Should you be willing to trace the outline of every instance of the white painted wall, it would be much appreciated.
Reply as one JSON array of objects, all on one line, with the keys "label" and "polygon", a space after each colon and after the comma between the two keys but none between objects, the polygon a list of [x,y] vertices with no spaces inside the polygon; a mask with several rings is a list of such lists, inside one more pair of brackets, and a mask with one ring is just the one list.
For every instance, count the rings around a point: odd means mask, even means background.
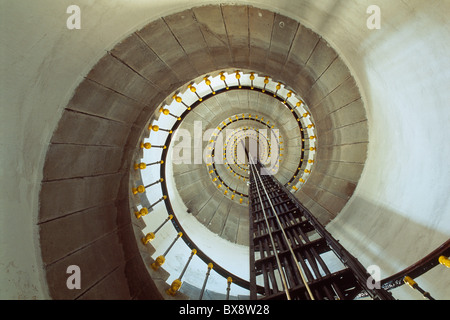
[{"label": "white painted wall", "polygon": [[[368,160],[355,193],[338,218],[330,224],[329,231],[339,237],[347,248],[356,254],[366,266],[374,263],[380,266],[384,277],[399,271],[420,259],[450,238],[450,169],[449,164],[450,110],[449,105],[450,61],[447,56],[450,49],[450,25],[443,12],[450,10],[450,1],[439,1],[430,6],[424,1],[408,1],[407,5],[397,3],[396,10],[387,10],[386,2],[382,2],[382,30],[370,32],[365,38],[360,37],[360,47],[357,52],[361,57],[350,64],[359,80],[368,110],[369,130],[369,142]],[[450,299],[450,280],[447,269],[439,265],[434,272],[416,281],[438,299]],[[410,288],[405,287],[393,292],[397,298],[420,298],[420,294],[411,292]]]},{"label": "white painted wall", "polygon": [[[330,42],[348,65],[359,85],[367,108],[370,131],[369,155],[362,177],[353,197],[336,220],[328,228],[365,264],[378,263],[386,276],[414,262],[450,237],[449,166],[450,146],[447,142],[450,132],[449,84],[450,76],[450,24],[446,15],[450,10],[450,2],[446,0],[428,2],[421,0],[400,1],[384,0],[334,1],[255,0],[232,2],[256,4],[297,19]],[[0,299],[48,299],[39,252],[37,229],[38,198],[43,165],[48,143],[64,108],[76,86],[99,58],[118,41],[155,18],[189,7],[217,1],[153,0],[100,0],[54,1],[0,0],[1,51],[0,136]],[[424,278],[422,286],[438,298],[450,298],[445,288],[450,288],[448,270],[441,269]],[[66,30],[66,7],[77,2],[82,10],[82,30]],[[366,8],[371,4],[379,4],[383,20],[380,30],[367,30],[366,25]],[[399,293],[400,297],[419,298],[417,294],[406,289]]]},{"label": "white painted wall", "polygon": [[[0,156],[1,162],[0,185],[0,298],[21,299],[48,298],[45,280],[43,276],[36,222],[38,213],[40,184],[45,157],[50,139],[63,111],[75,89],[87,73],[106,51],[127,35],[158,17],[166,15],[203,1],[188,2],[184,1],[108,0],[63,0],[59,1],[47,0],[32,1],[26,0],[0,0],[0,47],[1,63]],[[81,7],[81,30],[68,30],[65,25],[68,18],[67,7],[76,3]]]}]

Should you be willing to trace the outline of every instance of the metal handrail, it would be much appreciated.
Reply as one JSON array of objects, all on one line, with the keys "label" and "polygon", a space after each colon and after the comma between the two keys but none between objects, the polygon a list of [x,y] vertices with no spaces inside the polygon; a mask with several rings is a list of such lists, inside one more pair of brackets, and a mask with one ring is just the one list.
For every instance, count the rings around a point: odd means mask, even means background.
[{"label": "metal handrail", "polygon": [[361,263],[342,246],[326,229],[308,209],[293,195],[287,190],[285,186],[280,183],[275,179],[273,179],[280,187],[285,189],[288,196],[299,209],[302,213],[309,221],[320,235],[322,237],[326,240],[329,247],[335,252],[336,256],[340,258],[344,265],[351,269],[355,277],[359,284],[367,294],[373,298],[376,298],[386,300],[392,300],[394,299],[391,294],[383,289],[373,288],[369,288],[367,285],[367,281],[370,277],[370,275]]},{"label": "metal handrail", "polygon": [[[212,92],[202,97],[199,96],[196,91],[192,91],[200,98],[190,106],[186,106],[186,110],[179,116],[174,115],[169,112],[167,114],[179,120],[175,122],[170,130],[163,130],[170,133],[174,132],[179,126],[188,113],[202,102],[214,96],[228,91],[240,89],[249,90],[255,90],[264,94],[269,95],[281,102],[288,108],[296,118],[299,127],[302,140],[300,161],[295,172],[292,177],[287,183],[288,184],[294,181],[300,170],[304,156],[304,133],[302,125],[297,116],[295,109],[298,105],[294,107],[287,101],[292,94],[292,91],[289,91],[288,97],[284,98],[278,95],[279,86],[278,84],[276,92],[270,92],[266,87],[266,81],[263,89],[259,89],[253,86],[253,78],[251,86],[243,85],[239,82],[238,86],[234,85],[230,86],[226,85],[226,88],[215,90],[209,85]],[[162,198],[169,214],[173,215],[172,223],[176,231],[183,234],[182,238],[186,245],[191,249],[196,249],[198,257],[207,264],[211,263],[215,266],[214,269],[217,273],[225,278],[232,278],[235,284],[243,288],[250,290],[250,285],[249,281],[243,279],[231,273],[215,262],[199,248],[195,244],[185,231],[175,214],[169,196]],[[168,150],[167,146],[169,146],[173,136],[169,133],[163,146],[153,146],[162,148],[161,160],[160,163],[161,188],[164,195],[168,195],[168,191],[166,183],[165,167]],[[265,289],[261,286],[257,286],[257,293],[263,293]],[[174,94],[174,99],[179,97]],[[153,163],[157,164],[158,162]]]},{"label": "metal handrail", "polygon": [[[387,290],[391,290],[399,287],[405,284],[404,279],[407,275],[412,278],[417,278],[429,271],[436,266],[440,264],[439,259],[440,256],[450,256],[450,239],[444,243],[423,258],[418,261],[410,266],[380,281],[381,287]],[[363,297],[367,297],[367,293],[361,292],[357,297],[361,298]]]},{"label": "metal handrail", "polygon": [[[373,297],[381,294],[382,298],[392,299],[391,294],[385,295],[384,290],[391,290],[405,284],[404,280],[406,276],[414,278],[421,276],[439,264],[438,258],[443,255],[450,256],[450,240],[447,241],[421,260],[399,272],[380,281],[383,290],[377,291],[373,291],[369,294],[367,290],[362,292],[356,297],[366,297],[370,295]],[[356,275],[360,283],[364,286],[364,281],[368,275],[359,261],[350,254],[341,246],[303,205],[295,200],[299,207],[311,223],[327,241],[328,245],[343,259],[344,264],[357,271]],[[201,250],[200,250],[186,233],[177,218],[174,213],[172,221],[175,231],[184,233],[183,240],[189,248],[197,250],[197,256],[207,264],[213,263],[216,272],[225,278],[232,278],[235,284],[246,289],[250,290],[250,282],[239,277],[229,272],[211,259]],[[187,115],[189,111],[193,109],[203,101],[216,95],[232,90],[241,89],[252,90],[257,89],[257,91],[270,96],[278,100],[291,110],[296,117],[295,108],[287,101],[289,97],[285,99],[278,95],[278,85],[276,92],[269,92],[266,87],[266,81],[263,89],[254,88],[252,79],[252,86],[242,85],[239,81],[239,86],[229,86],[225,83],[227,87],[215,90],[209,85],[212,92],[200,98],[200,96],[194,91],[190,90],[195,93],[199,99],[186,109],[180,116],[170,115],[180,120],[184,119]],[[150,165],[161,163],[161,187],[164,194],[168,194],[165,172],[165,168],[168,149],[162,146],[154,146],[162,149],[161,161],[147,164],[145,165]],[[287,190],[286,185],[289,185],[298,176],[304,155],[304,133],[301,122],[297,120],[302,137],[301,159],[296,171],[291,179],[284,185],[278,184]],[[160,199],[165,201],[164,203],[169,214],[174,212],[169,197]],[[176,121],[169,133],[171,133],[177,129],[182,121]],[[171,140],[171,135],[169,134],[164,145],[169,147]],[[264,288],[261,286],[257,286],[257,293],[264,293]],[[296,199],[290,192],[288,192],[289,198]]]},{"label": "metal handrail", "polygon": [[[196,246],[192,239],[188,236],[175,214],[169,196],[164,201],[167,211],[173,213],[174,218],[171,220],[177,232],[182,232],[184,235],[182,239],[190,249],[197,249],[197,256],[206,263],[213,263],[215,272],[226,278],[231,277],[234,283],[239,286],[249,290],[250,289],[250,285],[249,281],[243,279],[231,273],[212,260],[212,259]],[[237,86],[231,86],[227,88],[229,89],[223,88],[215,91],[215,92],[202,97],[202,101],[197,100],[190,106],[190,110],[186,109],[179,117],[181,120],[185,118],[190,111],[194,109],[202,102],[214,96],[232,90],[242,89],[255,90],[248,86],[241,86],[241,89]],[[165,161],[161,164],[160,171],[160,176],[164,179],[161,186],[164,195],[169,193],[165,181],[167,182],[165,172],[166,160],[169,148],[167,148],[162,150],[161,160]],[[174,132],[180,125],[183,121],[176,121],[171,130]],[[172,139],[172,135],[168,135],[164,144],[165,146],[169,146]],[[261,286],[257,286],[257,293],[263,293],[265,289]],[[274,94],[266,90],[262,93],[269,95],[273,97]],[[277,96],[275,98],[284,103],[285,100]],[[298,173],[301,161],[294,176]],[[298,120],[299,127],[302,128],[301,124]],[[301,134],[303,135],[303,131],[301,130]],[[302,160],[303,158],[303,150],[302,152]],[[303,146],[303,140],[302,142],[302,148]]]}]

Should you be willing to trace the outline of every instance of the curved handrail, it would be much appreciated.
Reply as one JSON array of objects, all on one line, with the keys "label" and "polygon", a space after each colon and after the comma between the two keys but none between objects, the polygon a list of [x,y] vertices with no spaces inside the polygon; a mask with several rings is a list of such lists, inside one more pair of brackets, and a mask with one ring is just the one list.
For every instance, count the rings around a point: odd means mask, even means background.
[{"label": "curved handrail", "polygon": [[[175,214],[173,214],[172,222],[176,230],[183,233],[182,239],[189,248],[197,250],[197,256],[206,263],[213,263],[216,272],[225,278],[231,277],[234,283],[246,289],[250,290],[250,285],[249,281],[243,279],[228,271],[215,262],[200,249],[195,244],[185,231]],[[160,174],[164,181],[161,186],[163,194],[168,194],[167,184],[165,183],[166,179],[165,169],[167,163],[166,159],[169,148],[167,148],[162,150],[161,158],[164,162],[160,165]],[[174,131],[179,127],[182,121],[190,110],[186,110],[180,115],[181,121],[177,121],[174,125],[171,130]],[[166,208],[169,213],[174,213],[174,211],[169,196],[164,201]],[[168,135],[164,145],[169,146],[172,139],[172,135]],[[193,105],[190,106],[192,110],[202,102],[197,100]],[[216,95],[226,91],[233,90],[233,87],[228,90],[224,89],[215,92]],[[215,95],[211,93],[207,96],[202,97],[203,101]],[[265,289],[259,285],[258,292],[263,293]]]},{"label": "curved handrail", "polygon": [[[259,119],[249,118],[251,117],[247,118],[243,117],[242,119],[238,119],[229,123],[227,123],[224,125],[219,126],[221,132],[225,128],[232,123],[234,123],[240,121],[249,120],[257,122],[262,124],[266,126],[270,129],[272,129],[271,126]],[[231,169],[234,173],[243,178],[245,179],[247,178],[238,173],[228,165],[227,164],[227,168]],[[217,176],[221,181],[224,186],[228,186],[220,177],[218,174]],[[211,157],[215,157],[215,149],[214,147],[211,153]],[[216,169],[216,165],[213,161],[212,166],[214,171],[217,172]],[[240,193],[242,197],[244,197],[248,198],[248,194],[242,193]],[[278,143],[279,138],[280,137],[275,137],[275,138]],[[277,155],[277,159],[275,159],[276,162],[279,158],[279,155]],[[230,188],[228,188],[232,191],[234,189]],[[237,166],[241,169],[242,169],[239,165]]]},{"label": "curved handrail", "polygon": [[[380,283],[382,288],[386,290],[391,290],[399,287],[406,283],[403,280],[406,275],[414,279],[422,275],[430,270],[436,266],[440,264],[438,258],[443,255],[446,256],[450,256],[450,239],[444,243],[423,258],[418,261],[410,266],[404,269],[399,272],[384,279]],[[356,297],[366,297],[367,295],[364,291]]]},{"label": "curved handrail", "polygon": [[[200,98],[197,93],[193,91],[199,98],[182,113],[169,131],[173,132],[178,128],[188,113],[204,101],[216,95],[233,90],[241,89],[248,90],[254,90],[271,96],[284,104],[291,112],[296,119],[300,131],[302,144],[300,160],[296,170],[292,177],[286,184],[287,185],[294,181],[300,170],[304,157],[304,129],[294,109],[299,106],[299,104],[294,108],[288,100],[292,93],[292,90],[286,99],[278,95],[279,88],[278,84],[276,92],[270,92],[266,87],[266,81],[263,89],[259,90],[253,86],[253,79],[252,86],[242,85],[239,81],[239,85],[228,86],[214,91]],[[212,262],[216,272],[225,278],[231,277],[235,284],[246,289],[250,290],[250,282],[237,276],[228,271],[215,262],[196,246],[192,239],[188,236],[175,214],[169,197],[167,196],[164,201],[168,214],[173,215],[172,224],[177,232],[182,232],[183,236],[182,238],[186,245],[191,249],[196,249],[198,257],[207,264]],[[161,156],[162,162],[160,168],[161,188],[164,195],[168,195],[167,181],[165,171],[166,173],[167,156],[169,148],[163,148]],[[164,146],[170,146],[173,135],[169,134],[166,139]],[[263,293],[265,289],[261,286],[257,286],[257,292]]]}]

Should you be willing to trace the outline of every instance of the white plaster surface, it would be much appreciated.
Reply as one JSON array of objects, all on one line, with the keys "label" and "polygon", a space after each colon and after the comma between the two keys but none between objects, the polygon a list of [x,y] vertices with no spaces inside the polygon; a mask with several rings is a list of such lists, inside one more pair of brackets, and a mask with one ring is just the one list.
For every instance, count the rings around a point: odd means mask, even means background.
[{"label": "white plaster surface", "polygon": [[[449,168],[450,145],[447,141],[450,135],[449,83],[450,79],[450,25],[448,21],[450,2],[446,0],[433,1],[413,0],[407,2],[386,0],[340,1],[285,1],[255,0],[231,2],[255,4],[295,18],[321,35],[332,45],[348,65],[358,83],[367,109],[370,130],[368,160],[354,195],[337,219],[329,227],[330,231],[366,265],[375,263],[380,265],[385,276],[396,272],[421,258],[450,237]],[[0,114],[1,124],[0,147],[0,299],[48,299],[38,244],[37,228],[38,198],[43,165],[48,143],[69,98],[82,78],[105,52],[126,35],[154,19],[189,7],[217,1],[179,0],[151,1],[102,0],[98,1],[78,0],[82,13],[82,30],[66,30],[66,9],[73,1],[29,0],[0,0],[1,55]],[[421,285],[437,297],[448,300],[450,284],[448,271],[440,267],[425,277]],[[382,21],[381,30],[367,30],[366,25],[366,8],[375,2],[381,7]],[[398,293],[400,298],[422,299],[414,292],[407,288]]]}]

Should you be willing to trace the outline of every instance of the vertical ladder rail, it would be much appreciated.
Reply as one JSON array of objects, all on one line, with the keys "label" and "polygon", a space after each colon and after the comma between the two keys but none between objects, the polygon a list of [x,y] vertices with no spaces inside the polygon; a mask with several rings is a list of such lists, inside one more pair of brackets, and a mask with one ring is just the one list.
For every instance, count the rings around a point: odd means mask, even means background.
[{"label": "vertical ladder rail", "polygon": [[341,245],[309,211],[309,210],[300,203],[291,192],[286,189],[281,183],[272,176],[269,178],[282,189],[283,189],[289,198],[301,212],[304,217],[308,220],[320,236],[325,239],[328,245],[335,254],[352,273],[355,278],[364,291],[366,291],[370,297],[374,299],[389,300],[395,300],[392,294],[383,289],[373,288],[368,288],[367,281],[370,277],[367,271],[362,264]]},{"label": "vertical ladder rail", "polygon": [[[307,282],[308,282],[301,267],[300,266],[299,262],[292,248],[291,243],[286,234],[282,224],[277,213],[269,196],[257,169],[253,167],[253,173],[254,175],[256,171],[256,176],[259,180],[261,184],[263,190],[269,203],[272,210],[273,214],[275,217],[282,234],[294,261],[298,271],[311,299],[311,300],[315,300],[310,288]],[[258,193],[259,195],[259,190],[258,185],[257,183],[256,185],[258,189]],[[254,165],[250,165],[251,169]]]},{"label": "vertical ladder rail", "polygon": [[[258,185],[256,181],[254,181],[255,184],[257,189],[258,197],[260,201],[262,210],[264,217],[268,233],[271,243],[274,254],[277,264],[280,275],[286,296],[288,300],[291,300],[285,274],[280,261],[278,254],[270,227],[264,207]],[[251,164],[250,166],[252,172],[255,170]]]},{"label": "vertical ladder rail", "polygon": [[210,275],[211,269],[213,268],[213,264],[209,262],[207,272],[204,280],[202,288],[200,293],[199,300],[201,300],[203,299],[203,295],[205,290],[208,279]]}]

